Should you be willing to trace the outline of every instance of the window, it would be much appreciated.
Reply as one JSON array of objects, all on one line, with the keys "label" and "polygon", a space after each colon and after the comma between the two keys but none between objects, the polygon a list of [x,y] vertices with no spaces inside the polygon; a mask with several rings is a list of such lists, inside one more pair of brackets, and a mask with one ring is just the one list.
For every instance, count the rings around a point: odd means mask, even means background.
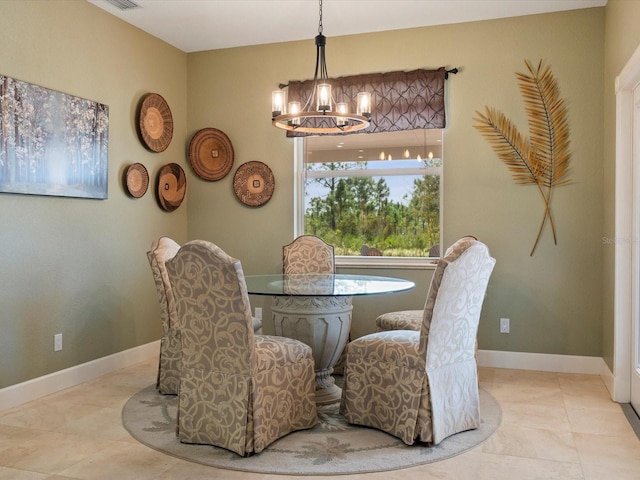
[{"label": "window", "polygon": [[334,245],[338,264],[389,264],[394,266],[410,263],[423,264],[438,256],[441,234],[442,150],[442,129],[430,129],[380,133],[296,138],[297,191],[296,234],[314,234]]}]

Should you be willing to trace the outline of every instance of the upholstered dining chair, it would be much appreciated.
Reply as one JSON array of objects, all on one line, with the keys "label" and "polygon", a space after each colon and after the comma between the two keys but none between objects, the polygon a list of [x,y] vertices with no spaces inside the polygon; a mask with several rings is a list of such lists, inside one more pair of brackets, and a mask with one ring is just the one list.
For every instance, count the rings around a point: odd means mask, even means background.
[{"label": "upholstered dining chair", "polygon": [[[283,246],[283,273],[288,274],[331,274],[335,273],[335,262],[334,247],[315,235],[300,235],[289,244]],[[333,368],[333,373],[338,374],[342,374],[345,359],[343,350]]]},{"label": "upholstered dining chair", "polygon": [[[422,309],[406,310],[396,311],[385,313],[376,318],[376,331],[405,330],[414,330],[419,331],[421,327],[425,307]],[[455,243],[445,251],[445,257],[454,247]],[[437,248],[438,250],[435,256],[439,256],[439,245],[430,248],[430,257],[431,255],[431,249]],[[467,235],[461,239],[470,238],[477,240],[477,238],[471,235]]]},{"label": "upholstered dining chair", "polygon": [[181,246],[172,239],[166,236],[160,236],[152,242],[151,248],[147,253],[157,292],[160,308],[160,313],[162,329],[158,371],[156,387],[161,394],[177,394],[179,381],[181,351],[180,334],[178,319],[176,314],[173,293],[166,270],[165,262],[175,256]]},{"label": "upholstered dining chair", "polygon": [[348,422],[380,429],[399,438],[405,443],[410,445],[418,441],[433,445],[456,433],[479,427],[480,419],[475,343],[480,314],[489,279],[495,263],[485,244],[467,236],[456,242],[439,262],[434,273],[420,331],[398,330],[373,333],[354,340],[348,345],[343,388],[340,410]]},{"label": "upholstered dining chair", "polygon": [[181,322],[182,360],[178,401],[178,415],[177,434],[181,442],[215,445],[245,456],[260,452],[275,440],[293,431],[313,427],[318,419],[314,395],[315,385],[314,361],[310,347],[300,341],[289,338],[254,334],[249,300],[241,262],[231,257],[213,243],[201,240],[194,240],[183,245],[173,259],[167,262],[167,271],[173,288],[176,310]]},{"label": "upholstered dining chair", "polygon": [[[154,280],[159,301],[162,330],[157,381],[156,387],[161,394],[178,394],[181,354],[180,327],[175,307],[172,289],[165,266],[166,261],[174,257],[181,246],[168,236],[160,236],[154,240],[147,254]],[[262,333],[262,321],[257,318],[252,318],[255,333]]]},{"label": "upholstered dining chair", "polygon": [[283,273],[288,274],[300,274],[317,273],[322,274],[331,273],[335,273],[335,266],[334,247],[315,235],[301,235],[288,244],[283,247]]}]

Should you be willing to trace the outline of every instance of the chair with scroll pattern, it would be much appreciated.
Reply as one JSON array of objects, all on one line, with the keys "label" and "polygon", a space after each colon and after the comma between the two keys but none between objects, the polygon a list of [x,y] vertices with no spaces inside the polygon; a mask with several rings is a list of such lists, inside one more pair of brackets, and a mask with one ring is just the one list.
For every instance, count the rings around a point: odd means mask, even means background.
[{"label": "chair with scroll pattern", "polygon": [[[178,391],[180,371],[181,348],[179,323],[175,308],[172,288],[166,270],[165,262],[174,257],[181,246],[168,236],[161,236],[153,241],[150,249],[147,254],[156,287],[160,308],[162,331],[159,360],[159,364],[156,387],[160,393],[177,395]],[[257,318],[253,318],[254,333],[262,333],[262,321]]]},{"label": "chair with scroll pattern", "polygon": [[147,253],[157,292],[160,308],[162,331],[160,347],[159,364],[156,387],[161,394],[177,394],[179,384],[181,349],[179,325],[174,302],[173,293],[166,270],[165,264],[167,260],[173,258],[180,248],[179,244],[167,236],[161,236],[153,241],[150,249]]},{"label": "chair with scroll pattern", "polygon": [[[424,312],[424,308],[420,310],[402,310],[385,313],[377,317],[375,322],[377,332],[395,330],[414,330],[419,331],[421,327]],[[439,245],[430,248],[430,255],[432,255],[432,250],[436,248],[433,253],[437,253],[436,257],[439,256]],[[477,240],[474,236],[469,235],[461,238],[471,238]],[[450,251],[453,246],[452,246],[445,253],[445,257]]]},{"label": "chair with scroll pattern", "polygon": [[173,259],[167,262],[167,271],[173,288],[176,310],[181,322],[182,361],[178,402],[178,417],[177,434],[181,442],[215,445],[245,456],[260,452],[275,440],[293,431],[314,427],[317,421],[314,363],[311,348],[302,342],[289,338],[254,334],[249,299],[241,263],[210,242],[194,240],[183,245]]},{"label": "chair with scroll pattern", "polygon": [[[335,273],[335,264],[334,247],[315,235],[301,235],[288,245],[283,246],[283,273],[288,274],[331,274]],[[333,373],[341,374],[343,370],[344,358],[344,350],[333,367]]]},{"label": "chair with scroll pattern", "polygon": [[417,441],[435,445],[452,434],[480,427],[479,398],[475,343],[481,310],[489,280],[495,264],[485,244],[466,236],[456,242],[438,263],[431,282],[420,331],[398,330],[378,332],[358,338],[348,345],[343,390],[340,409],[348,422],[380,429],[399,438],[409,446]]},{"label": "chair with scroll pattern", "polygon": [[335,268],[334,247],[315,235],[302,235],[283,247],[283,273],[288,274],[306,274],[308,273],[331,274],[335,273]]}]

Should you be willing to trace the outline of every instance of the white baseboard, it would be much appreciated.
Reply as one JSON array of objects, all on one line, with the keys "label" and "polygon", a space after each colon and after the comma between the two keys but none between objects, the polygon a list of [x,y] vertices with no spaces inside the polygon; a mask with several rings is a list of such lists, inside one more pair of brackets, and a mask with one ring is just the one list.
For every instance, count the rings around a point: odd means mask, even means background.
[{"label": "white baseboard", "polygon": [[610,394],[613,401],[624,403],[629,401],[629,399],[620,398],[616,394],[614,388],[614,376],[612,372],[603,360],[603,367],[600,376],[605,384],[606,387]]},{"label": "white baseboard", "polygon": [[628,402],[629,399],[617,398],[614,389],[614,375],[602,357],[577,356],[534,353],[478,350],[478,365],[484,367],[543,371],[563,373],[590,374],[600,376],[610,394],[613,401],[622,402]]},{"label": "white baseboard", "polygon": [[600,357],[579,356],[535,353],[482,350],[478,350],[478,360],[479,366],[484,367],[530,370],[545,371],[563,373],[569,373],[603,375],[608,369],[604,360]]},{"label": "white baseboard", "polygon": [[36,399],[56,392],[94,379],[105,374],[145,361],[158,355],[160,346],[160,340],[153,342],[85,363],[1,389],[0,390],[0,411],[17,406]]},{"label": "white baseboard", "polygon": [[[0,389],[0,411],[7,409],[91,380],[111,372],[145,361],[158,355],[160,344],[159,340],[118,353],[21,383]],[[486,367],[546,371],[564,373],[592,374],[601,376],[610,392],[612,392],[613,375],[601,357],[594,357],[485,350],[478,350],[479,366]]]}]

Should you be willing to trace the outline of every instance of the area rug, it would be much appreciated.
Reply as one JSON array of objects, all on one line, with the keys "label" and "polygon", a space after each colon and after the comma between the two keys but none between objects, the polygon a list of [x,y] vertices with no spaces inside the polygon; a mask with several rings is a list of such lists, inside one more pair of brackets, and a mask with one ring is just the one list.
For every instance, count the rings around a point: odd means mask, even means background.
[{"label": "area rug", "polygon": [[495,399],[486,391],[480,389],[481,415],[482,424],[478,429],[460,433],[449,437],[436,446],[428,447],[420,445],[408,446],[393,436],[376,430],[347,424],[338,411],[338,404],[319,407],[319,423],[312,429],[292,433],[275,442],[259,454],[244,458],[224,449],[211,446],[180,443],[175,434],[177,396],[157,394],[154,384],[133,396],[124,406],[122,416],[124,426],[135,439],[149,447],[184,460],[221,468],[259,473],[294,475],[334,475],[377,472],[400,469],[443,460],[470,450],[490,437],[500,424],[502,411]]}]

